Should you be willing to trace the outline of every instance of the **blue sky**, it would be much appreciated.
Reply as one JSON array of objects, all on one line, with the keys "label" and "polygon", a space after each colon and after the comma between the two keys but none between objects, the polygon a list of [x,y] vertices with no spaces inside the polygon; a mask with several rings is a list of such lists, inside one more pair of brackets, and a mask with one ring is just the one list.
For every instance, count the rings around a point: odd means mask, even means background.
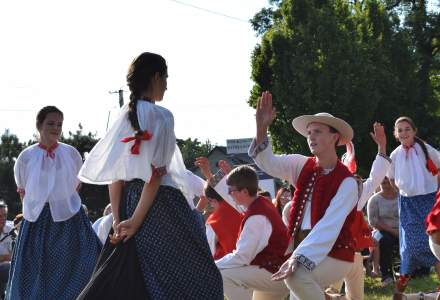
[{"label": "blue sky", "polygon": [[[267,4],[266,0],[227,0],[182,0],[182,2],[220,13],[215,14],[170,0],[120,1],[32,1],[1,1],[0,31],[3,45],[0,49],[0,132],[8,128],[22,140],[28,140],[35,132],[35,115],[40,108],[46,105],[55,105],[65,112],[64,133],[76,129],[80,121],[86,131],[96,132],[100,137],[105,132],[107,120],[110,110],[110,124],[117,111],[119,97],[108,92],[125,86],[125,75],[129,64],[134,57],[143,51],[158,52],[166,58],[169,68],[168,90],[161,105],[170,109],[175,115],[176,135],[180,138],[196,138],[224,145],[227,138],[243,138],[252,137],[255,131],[254,112],[246,103],[252,85],[250,59],[255,44],[259,41],[247,20]],[[220,14],[235,17],[229,18]]]}]

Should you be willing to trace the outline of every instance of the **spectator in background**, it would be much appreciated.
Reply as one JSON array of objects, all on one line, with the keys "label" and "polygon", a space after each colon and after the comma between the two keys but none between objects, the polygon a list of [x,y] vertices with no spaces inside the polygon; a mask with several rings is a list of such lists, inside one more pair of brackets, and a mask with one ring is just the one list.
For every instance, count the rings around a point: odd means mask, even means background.
[{"label": "spectator in background", "polygon": [[373,237],[379,246],[375,251],[379,251],[379,262],[383,288],[393,283],[393,276],[392,265],[394,249],[398,248],[399,242],[399,225],[398,202],[398,193],[391,185],[389,180],[386,176],[381,185],[381,191],[370,198],[367,208],[368,212],[368,218],[370,225],[376,229],[373,234]]},{"label": "spectator in background", "polygon": [[272,199],[271,195],[269,191],[264,191],[266,190],[259,189],[259,191],[257,193],[258,196],[261,196],[266,198],[272,201]]},{"label": "spectator in background", "polygon": [[14,228],[12,222],[7,221],[8,205],[2,200],[0,200],[0,296],[2,300],[3,298],[4,292],[7,284],[10,266],[12,251],[12,246],[13,240],[10,233]]},{"label": "spectator in background", "polygon": [[283,210],[286,204],[292,199],[292,195],[291,191],[287,188],[285,187],[281,187],[277,192],[275,199],[274,198],[273,203],[280,215],[281,217],[283,214]]}]

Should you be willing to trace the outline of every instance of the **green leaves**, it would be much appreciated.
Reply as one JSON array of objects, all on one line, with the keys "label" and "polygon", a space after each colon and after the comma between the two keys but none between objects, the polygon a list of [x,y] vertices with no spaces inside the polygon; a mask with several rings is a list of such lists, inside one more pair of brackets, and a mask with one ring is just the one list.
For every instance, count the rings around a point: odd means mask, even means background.
[{"label": "green leaves", "polygon": [[[256,46],[252,58],[252,77],[255,82],[249,101],[250,106],[254,106],[261,91],[268,90],[272,92],[278,115],[270,130],[276,151],[310,153],[303,137],[293,132],[290,122],[294,117],[303,114],[313,114],[325,111],[342,118],[349,122],[354,128],[359,164],[365,175],[376,152],[376,146],[369,136],[374,121],[383,122],[386,127],[390,148],[395,145],[391,134],[394,121],[398,116],[405,114],[414,118],[418,124],[423,124],[428,120],[432,121],[432,108],[436,113],[439,102],[438,92],[435,99],[429,99],[420,91],[431,87],[418,84],[419,64],[416,47],[408,29],[401,26],[398,13],[387,11],[384,2],[375,0],[350,3],[345,0],[288,0],[280,2],[276,8],[272,7],[272,15],[279,15],[278,19],[274,18],[271,24],[262,35],[260,44]],[[425,128],[423,137],[438,137],[440,129]]]}]

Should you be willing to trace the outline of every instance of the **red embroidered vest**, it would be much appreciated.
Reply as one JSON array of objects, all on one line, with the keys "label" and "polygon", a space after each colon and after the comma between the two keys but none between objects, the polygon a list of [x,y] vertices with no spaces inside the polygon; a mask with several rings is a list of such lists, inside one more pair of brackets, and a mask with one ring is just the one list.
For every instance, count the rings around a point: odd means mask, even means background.
[{"label": "red embroidered vest", "polygon": [[367,222],[366,222],[362,211],[356,211],[354,221],[352,226],[353,234],[355,242],[355,250],[360,251],[366,248],[375,246],[374,245],[370,228]]},{"label": "red embroidered vest", "polygon": [[256,265],[261,267],[272,273],[277,272],[282,264],[285,262],[290,255],[284,255],[288,246],[288,239],[286,227],[274,205],[267,199],[263,197],[258,197],[248,208],[244,216],[240,230],[240,234],[245,223],[249,217],[256,215],[262,215],[268,218],[272,227],[272,232],[269,239],[268,244],[260,253],[258,253],[251,263],[251,265]]},{"label": "red embroidered vest", "polygon": [[219,207],[207,218],[206,224],[210,225],[215,233],[217,239],[216,250],[213,257],[216,260],[221,258],[227,254],[232,252],[236,248],[236,244],[238,237],[241,224],[243,217],[240,213],[233,208],[225,201],[219,201]]},{"label": "red embroidered vest", "polygon": [[[304,209],[308,196],[312,191],[311,202],[311,224],[312,228],[324,215],[332,199],[336,194],[340,185],[345,178],[353,176],[349,170],[339,160],[334,169],[327,175],[320,174],[322,169],[317,166],[315,157],[310,157],[302,169],[296,184],[289,220],[289,234],[293,239],[301,228]],[[355,216],[356,206],[347,217],[336,241],[328,255],[328,256],[345,261],[353,262],[354,258],[355,246],[352,230],[352,226]]]}]

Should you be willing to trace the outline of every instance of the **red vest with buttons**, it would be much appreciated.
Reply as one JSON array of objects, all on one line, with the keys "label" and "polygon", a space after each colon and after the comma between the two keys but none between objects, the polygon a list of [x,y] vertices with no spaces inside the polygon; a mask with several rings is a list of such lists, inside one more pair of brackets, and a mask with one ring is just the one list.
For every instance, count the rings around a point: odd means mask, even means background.
[{"label": "red vest with buttons", "polygon": [[215,260],[219,259],[231,252],[235,249],[243,216],[225,201],[219,201],[219,207],[207,218],[206,224],[210,225],[215,233],[217,241],[215,252],[213,256]]},{"label": "red vest with buttons", "polygon": [[[295,193],[293,199],[289,220],[289,234],[293,239],[301,228],[305,204],[311,193],[311,227],[313,228],[318,221],[323,217],[325,213],[343,180],[352,176],[349,170],[339,161],[331,172],[325,175],[321,174],[322,169],[318,167],[314,157],[310,157],[307,161],[302,170],[297,181]],[[328,255],[328,256],[345,261],[354,262],[354,254],[356,247],[352,231],[352,226],[355,218],[356,210],[356,206],[348,215],[336,241]]]},{"label": "red vest with buttons", "polygon": [[282,264],[285,262],[290,255],[284,255],[288,246],[288,239],[287,230],[277,210],[270,200],[260,196],[249,206],[244,216],[240,230],[240,234],[248,218],[255,215],[262,215],[268,218],[272,227],[272,232],[269,239],[268,244],[262,251],[257,254],[250,264],[259,266],[272,273],[277,272]]}]

